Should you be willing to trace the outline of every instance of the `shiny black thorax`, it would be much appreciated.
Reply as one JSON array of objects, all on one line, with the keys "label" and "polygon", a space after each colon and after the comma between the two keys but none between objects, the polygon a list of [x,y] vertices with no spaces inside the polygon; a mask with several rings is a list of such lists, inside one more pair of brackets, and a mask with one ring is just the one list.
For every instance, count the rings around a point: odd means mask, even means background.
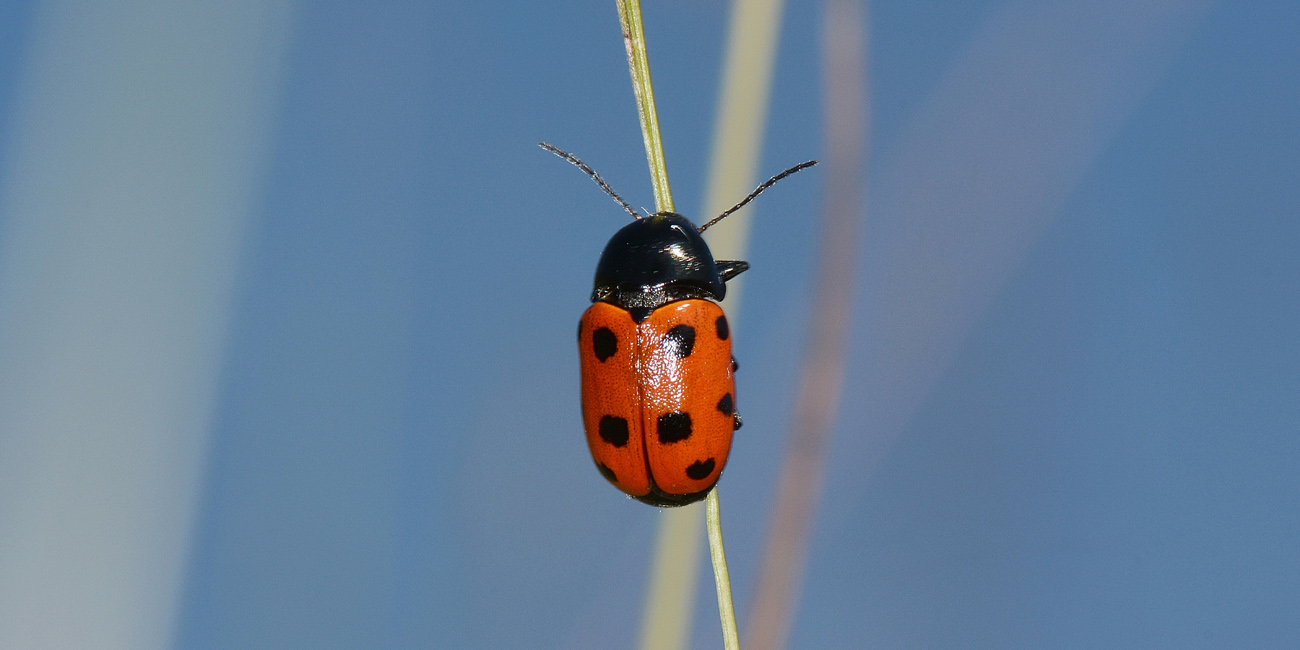
[{"label": "shiny black thorax", "polygon": [[715,261],[707,245],[694,225],[686,217],[666,211],[635,220],[618,231],[607,244],[597,265],[591,301],[613,304],[629,311],[637,323],[641,322],[655,309],[671,302],[689,299],[707,299],[719,302],[726,296],[726,281],[749,268],[744,261]]}]

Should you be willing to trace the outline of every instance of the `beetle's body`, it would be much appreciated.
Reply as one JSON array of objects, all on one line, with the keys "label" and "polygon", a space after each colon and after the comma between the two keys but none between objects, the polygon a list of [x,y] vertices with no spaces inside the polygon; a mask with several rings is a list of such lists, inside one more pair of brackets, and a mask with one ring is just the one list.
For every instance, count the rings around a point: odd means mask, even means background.
[{"label": "beetle's body", "polygon": [[589,447],[600,472],[614,485],[635,498],[659,506],[676,506],[699,500],[713,487],[727,462],[733,431],[741,422],[735,411],[734,361],[732,357],[729,325],[717,301],[725,297],[725,280],[748,268],[744,262],[716,262],[693,224],[678,214],[662,213],[637,220],[620,230],[609,242],[597,267],[592,307],[583,314],[579,328],[583,420]]},{"label": "beetle's body", "polygon": [[739,203],[699,228],[678,213],[664,212],[643,216],[613,191],[598,174],[578,158],[542,142],[541,146],[581,168],[635,219],[610,238],[597,266],[591,299],[594,304],[581,317],[578,332],[583,420],[590,451],[601,474],[619,489],[640,501],[658,506],[679,506],[702,500],[715,485],[727,461],[734,431],[742,425],[736,406],[734,374],[737,366],[731,352],[730,327],[720,305],[726,293],[726,282],[749,268],[744,261],[715,261],[700,233],[739,209],[782,178],[816,164],[814,160],[792,167],[765,182]]},{"label": "beetle's body", "polygon": [[686,504],[703,497],[718,479],[729,455],[735,422],[734,387],[730,340],[719,337],[719,330],[726,334],[726,320],[718,304],[705,300],[683,300],[655,309],[639,325],[625,308],[598,302],[582,316],[580,333],[583,418],[589,447],[601,473],[615,486],[639,500],[661,506]]}]

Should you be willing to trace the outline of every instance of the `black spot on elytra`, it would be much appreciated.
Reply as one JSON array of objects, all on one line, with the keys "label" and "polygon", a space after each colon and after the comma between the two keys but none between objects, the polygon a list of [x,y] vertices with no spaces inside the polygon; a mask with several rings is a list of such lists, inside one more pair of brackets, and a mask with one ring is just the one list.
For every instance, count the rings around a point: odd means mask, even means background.
[{"label": "black spot on elytra", "polygon": [[692,424],[690,415],[684,412],[677,411],[659,416],[657,422],[659,442],[667,444],[685,440],[691,436],[692,430]]},{"label": "black spot on elytra", "polygon": [[732,418],[733,416],[733,431],[739,429],[743,426],[743,422],[739,413],[740,412],[734,412]]},{"label": "black spot on elytra", "polygon": [[617,477],[613,470],[602,463],[596,462],[597,466],[600,473],[611,483],[617,483]]},{"label": "black spot on elytra", "polygon": [[598,427],[598,431],[599,435],[603,440],[616,447],[622,447],[626,445],[629,439],[629,429],[627,420],[620,417],[606,415],[601,418]]},{"label": "black spot on elytra", "polygon": [[608,328],[602,327],[593,332],[592,340],[593,350],[599,361],[603,362],[614,355],[617,352],[618,342],[616,335]]},{"label": "black spot on elytra", "polygon": [[717,335],[720,340],[727,340],[729,337],[729,326],[727,320],[725,316],[719,316],[715,322]]},{"label": "black spot on elytra", "polygon": [[635,323],[640,324],[648,317],[653,310],[653,308],[647,307],[630,307],[628,311]]},{"label": "black spot on elytra", "polygon": [[733,357],[731,363],[731,369],[734,374],[739,369],[739,365],[734,356]]},{"label": "black spot on elytra", "polygon": [[688,477],[694,480],[700,480],[705,478],[711,474],[716,465],[715,461],[712,457],[704,461],[696,461],[686,468],[686,473]]},{"label": "black spot on elytra", "polygon": [[688,357],[692,352],[696,334],[694,328],[688,325],[681,324],[671,328],[663,337],[664,346],[680,359]]},{"label": "black spot on elytra", "polygon": [[721,398],[717,404],[717,409],[725,415],[730,416],[734,413],[734,404],[732,395],[728,393]]}]

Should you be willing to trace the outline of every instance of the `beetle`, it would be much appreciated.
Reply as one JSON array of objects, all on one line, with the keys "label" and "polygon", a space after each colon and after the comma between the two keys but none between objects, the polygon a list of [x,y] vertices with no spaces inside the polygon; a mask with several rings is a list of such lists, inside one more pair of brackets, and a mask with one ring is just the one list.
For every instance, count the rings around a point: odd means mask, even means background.
[{"label": "beetle", "polygon": [[664,212],[642,215],[630,206],[592,169],[575,156],[546,143],[538,144],[580,168],[633,217],[633,221],[616,232],[606,245],[597,264],[590,307],[580,318],[578,329],[583,423],[589,448],[600,473],[617,488],[639,501],[661,507],[685,505],[703,499],[718,480],[730,454],[733,432],[743,424],[736,407],[734,373],[738,367],[731,353],[730,326],[720,305],[726,294],[726,282],[750,268],[746,261],[715,260],[700,233],[736,211],[783,178],[817,163],[809,160],[772,177],[735,206],[698,228],[680,213]]}]

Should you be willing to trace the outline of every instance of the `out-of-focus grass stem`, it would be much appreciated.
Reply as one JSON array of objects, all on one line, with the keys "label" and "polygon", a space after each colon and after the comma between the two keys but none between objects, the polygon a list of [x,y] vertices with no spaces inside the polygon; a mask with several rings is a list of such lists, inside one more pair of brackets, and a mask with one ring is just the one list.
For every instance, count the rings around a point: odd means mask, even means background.
[{"label": "out-of-focus grass stem", "polygon": [[825,5],[824,50],[826,196],[810,324],[810,339],[801,374],[786,456],[779,478],[773,516],[760,571],[758,591],[746,626],[750,650],[782,650],[787,642],[802,581],[809,538],[824,479],[828,439],[840,399],[845,368],[845,349],[849,330],[859,238],[869,113],[866,52],[867,20],[866,0],[828,0]]}]

